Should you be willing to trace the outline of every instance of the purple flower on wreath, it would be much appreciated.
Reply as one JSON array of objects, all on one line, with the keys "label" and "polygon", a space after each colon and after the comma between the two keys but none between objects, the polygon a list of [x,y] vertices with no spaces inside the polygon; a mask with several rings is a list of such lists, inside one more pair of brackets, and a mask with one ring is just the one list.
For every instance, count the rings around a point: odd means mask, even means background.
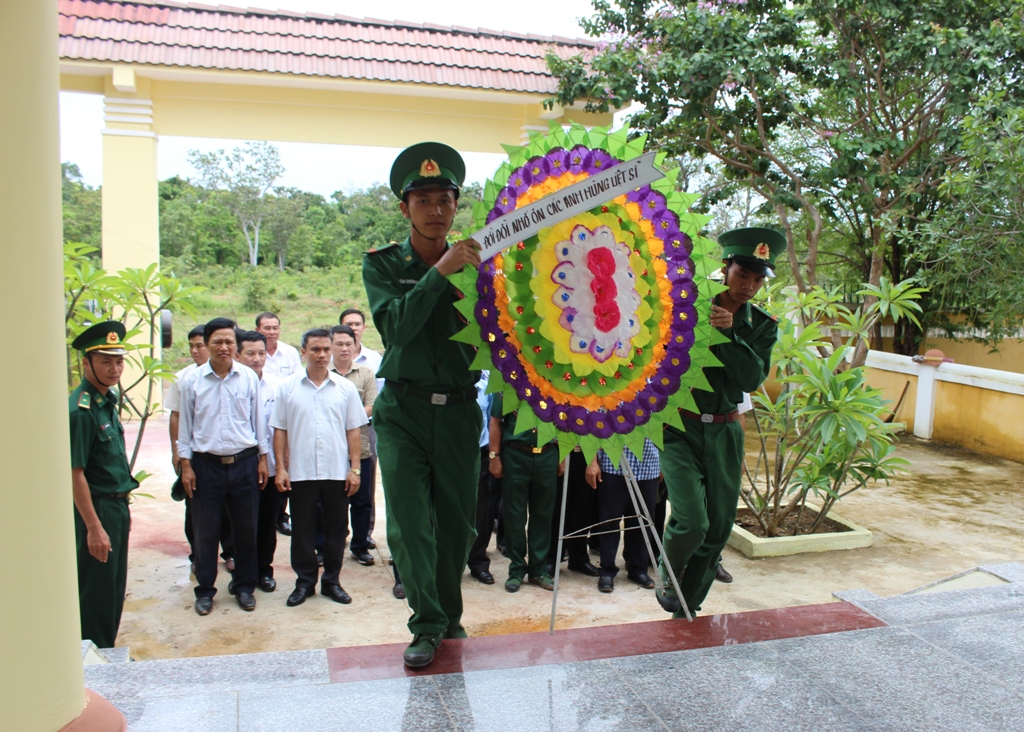
[{"label": "purple flower on wreath", "polygon": [[530,177],[528,170],[528,165],[514,169],[509,178],[506,187],[514,191],[516,199],[529,189],[531,184]]},{"label": "purple flower on wreath", "polygon": [[589,414],[588,423],[589,432],[596,437],[603,439],[611,436],[614,433],[611,416],[608,412],[598,411]]},{"label": "purple flower on wreath", "polygon": [[[695,340],[695,334],[693,330],[681,331],[673,329],[669,341],[666,345],[666,349],[664,362],[670,367],[679,371],[680,376],[689,368],[690,358],[689,352],[692,347]],[[675,365],[675,361],[680,362]]]},{"label": "purple flower on wreath", "polygon": [[499,191],[492,212],[497,211],[499,216],[515,209],[517,204],[518,195],[513,187],[509,185]]},{"label": "purple flower on wreath", "polygon": [[587,157],[585,164],[585,168],[586,172],[593,174],[602,172],[616,165],[619,161],[602,149],[592,149]]},{"label": "purple flower on wreath", "polygon": [[672,369],[665,368],[664,363],[650,380],[648,387],[653,394],[647,397],[649,406],[655,411],[660,411],[652,408],[656,405],[650,401],[652,396],[669,396],[679,390],[680,377],[678,373],[674,373]]},{"label": "purple flower on wreath", "polygon": [[664,242],[664,247],[667,258],[671,260],[688,257],[692,250],[692,239],[686,234],[678,231],[669,235],[660,237]]},{"label": "purple flower on wreath", "polygon": [[551,422],[560,430],[566,432],[572,431],[570,425],[573,408],[563,404],[557,404],[552,410]]},{"label": "purple flower on wreath", "polygon": [[663,240],[676,234],[679,233],[679,220],[676,213],[666,208],[657,211],[650,219],[656,235]]},{"label": "purple flower on wreath", "polygon": [[633,430],[634,424],[633,412],[631,407],[632,402],[623,405],[607,413],[613,430],[619,434],[626,434]]},{"label": "purple flower on wreath", "polygon": [[589,434],[588,424],[589,414],[585,408],[577,406],[572,406],[567,410],[568,418],[567,422],[569,430],[576,434],[583,435]]},{"label": "purple flower on wreath", "polygon": [[[667,278],[672,283],[673,291],[673,300],[675,300],[676,290],[685,288],[686,283],[692,282],[692,275],[690,269],[681,262],[673,262],[667,266]],[[692,296],[689,292],[687,297]]]},{"label": "purple flower on wreath", "polygon": [[568,162],[568,168],[571,173],[578,174],[583,171],[587,161],[587,157],[590,149],[582,145],[577,145],[569,151],[567,156]]},{"label": "purple flower on wreath", "polygon": [[551,164],[549,159],[544,156],[537,156],[530,159],[523,167],[523,176],[531,186],[544,182],[548,178],[551,173]]},{"label": "purple flower on wreath", "polygon": [[553,400],[547,397],[538,394],[535,398],[530,399],[530,403],[538,417],[545,422],[550,422],[554,421],[555,413],[559,410],[559,405]]},{"label": "purple flower on wreath", "polygon": [[492,360],[499,371],[505,376],[507,381],[511,382],[510,374],[514,373],[518,376],[522,370],[518,355],[518,350],[503,337],[491,344]]},{"label": "purple flower on wreath", "polygon": [[497,313],[493,302],[490,302],[486,299],[480,299],[476,304],[475,309],[476,321],[480,324],[481,328],[490,326],[497,330]]},{"label": "purple flower on wreath", "polygon": [[638,203],[643,202],[650,194],[652,190],[649,184],[645,184],[639,188],[629,192],[626,196],[628,201]]},{"label": "purple flower on wreath", "polygon": [[649,386],[638,393],[637,397],[633,404],[634,405],[633,412],[636,418],[635,423],[636,426],[641,426],[645,424],[650,420],[651,414],[663,410],[668,400],[668,395],[658,394]]},{"label": "purple flower on wreath", "polygon": [[558,178],[568,170],[568,163],[570,152],[562,148],[556,148],[549,151],[545,156],[549,163],[549,177]]}]

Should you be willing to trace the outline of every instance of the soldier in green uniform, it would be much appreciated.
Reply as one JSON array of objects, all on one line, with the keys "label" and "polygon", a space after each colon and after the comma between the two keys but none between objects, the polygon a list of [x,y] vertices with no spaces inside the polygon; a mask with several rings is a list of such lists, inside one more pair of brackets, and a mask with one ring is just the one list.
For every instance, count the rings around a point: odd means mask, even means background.
[{"label": "soldier in green uniform", "polygon": [[[787,247],[784,235],[771,229],[754,227],[731,230],[719,236],[725,264],[723,271],[726,290],[718,295],[713,303],[709,322],[729,340],[710,349],[723,365],[704,369],[713,391],[692,390],[700,413],[683,410],[685,432],[669,427],[666,431],[661,463],[672,511],[664,531],[664,549],[689,609],[695,613],[701,606],[715,578],[718,560],[732,529],[738,503],[744,448],[743,432],[738,421],[737,404],[743,400],[743,392],[755,392],[768,375],[772,350],[777,337],[777,324],[774,318],[749,302],[767,278],[774,275],[774,258]],[[683,617],[680,603],[662,561],[658,567],[667,589],[656,592],[660,605],[676,617]]]},{"label": "soldier in green uniform", "polygon": [[74,501],[81,631],[83,640],[90,640],[102,648],[114,647],[122,612],[126,587],[129,522],[128,493],[139,485],[130,474],[123,431],[117,412],[118,395],[115,388],[124,369],[124,325],[118,322],[108,321],[93,325],[74,340],[71,346],[82,353],[83,381],[69,396],[69,407],[73,496]]},{"label": "soldier in green uniform", "polygon": [[430,663],[443,637],[467,637],[461,623],[462,610],[461,580],[474,534],[482,414],[475,397],[479,372],[468,369],[475,355],[471,346],[450,340],[465,324],[453,303],[462,296],[445,277],[479,261],[479,246],[471,240],[447,243],[466,167],[456,150],[439,143],[419,143],[402,152],[391,167],[391,186],[412,229],[407,240],[368,252],[363,262],[363,277],[373,321],[386,347],[379,374],[386,382],[375,404],[373,422],[377,434],[379,462],[387,506],[388,543],[413,613],[408,625],[414,639],[403,655],[406,665],[419,668]]},{"label": "soldier in green uniform", "polygon": [[[557,489],[557,476],[562,473],[557,440],[538,447],[536,429],[514,433],[517,410],[503,416],[503,397],[497,392],[493,398],[490,420],[490,472],[495,478],[502,479],[504,523],[507,555],[510,560],[509,575],[504,588],[509,592],[518,592],[525,575],[534,584],[546,590],[554,590],[554,584],[546,569],[551,537],[551,529]],[[529,512],[529,529],[527,529],[527,512]]]}]

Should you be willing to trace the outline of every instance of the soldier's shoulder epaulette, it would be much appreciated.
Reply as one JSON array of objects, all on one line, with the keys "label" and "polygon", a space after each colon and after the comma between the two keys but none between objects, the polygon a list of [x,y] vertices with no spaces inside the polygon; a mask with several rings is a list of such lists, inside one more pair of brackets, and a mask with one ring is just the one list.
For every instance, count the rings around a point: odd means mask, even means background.
[{"label": "soldier's shoulder epaulette", "polygon": [[80,395],[77,404],[79,408],[87,409],[91,409],[91,395],[87,392],[83,391]]},{"label": "soldier's shoulder epaulette", "polygon": [[385,245],[368,249],[365,253],[366,255],[375,254],[386,251],[398,246],[398,242],[391,242]]},{"label": "soldier's shoulder epaulette", "polygon": [[778,318],[763,308],[755,304],[751,303],[752,309],[755,313],[757,313],[764,318],[766,318],[776,322],[778,322]]}]

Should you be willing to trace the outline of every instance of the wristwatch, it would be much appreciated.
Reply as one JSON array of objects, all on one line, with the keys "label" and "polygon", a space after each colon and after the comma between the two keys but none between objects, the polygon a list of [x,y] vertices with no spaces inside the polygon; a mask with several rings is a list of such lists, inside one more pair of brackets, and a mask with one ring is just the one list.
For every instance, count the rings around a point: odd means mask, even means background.
[{"label": "wristwatch", "polygon": [[501,455],[500,454],[499,452],[490,451],[489,454],[489,458],[492,459],[497,458]]},{"label": "wristwatch", "polygon": [[361,476],[361,470],[359,469],[354,468],[350,468],[350,471],[358,476]]}]

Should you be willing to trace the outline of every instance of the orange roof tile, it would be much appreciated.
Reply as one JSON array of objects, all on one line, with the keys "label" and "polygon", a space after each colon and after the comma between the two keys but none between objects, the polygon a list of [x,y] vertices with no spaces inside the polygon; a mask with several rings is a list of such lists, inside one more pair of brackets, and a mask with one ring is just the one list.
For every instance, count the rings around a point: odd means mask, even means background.
[{"label": "orange roof tile", "polygon": [[60,59],[207,69],[268,72],[332,78],[417,83],[548,95],[557,87],[544,62],[548,51],[565,58],[592,50],[592,41],[396,21],[208,5],[155,0],[59,0]]}]

